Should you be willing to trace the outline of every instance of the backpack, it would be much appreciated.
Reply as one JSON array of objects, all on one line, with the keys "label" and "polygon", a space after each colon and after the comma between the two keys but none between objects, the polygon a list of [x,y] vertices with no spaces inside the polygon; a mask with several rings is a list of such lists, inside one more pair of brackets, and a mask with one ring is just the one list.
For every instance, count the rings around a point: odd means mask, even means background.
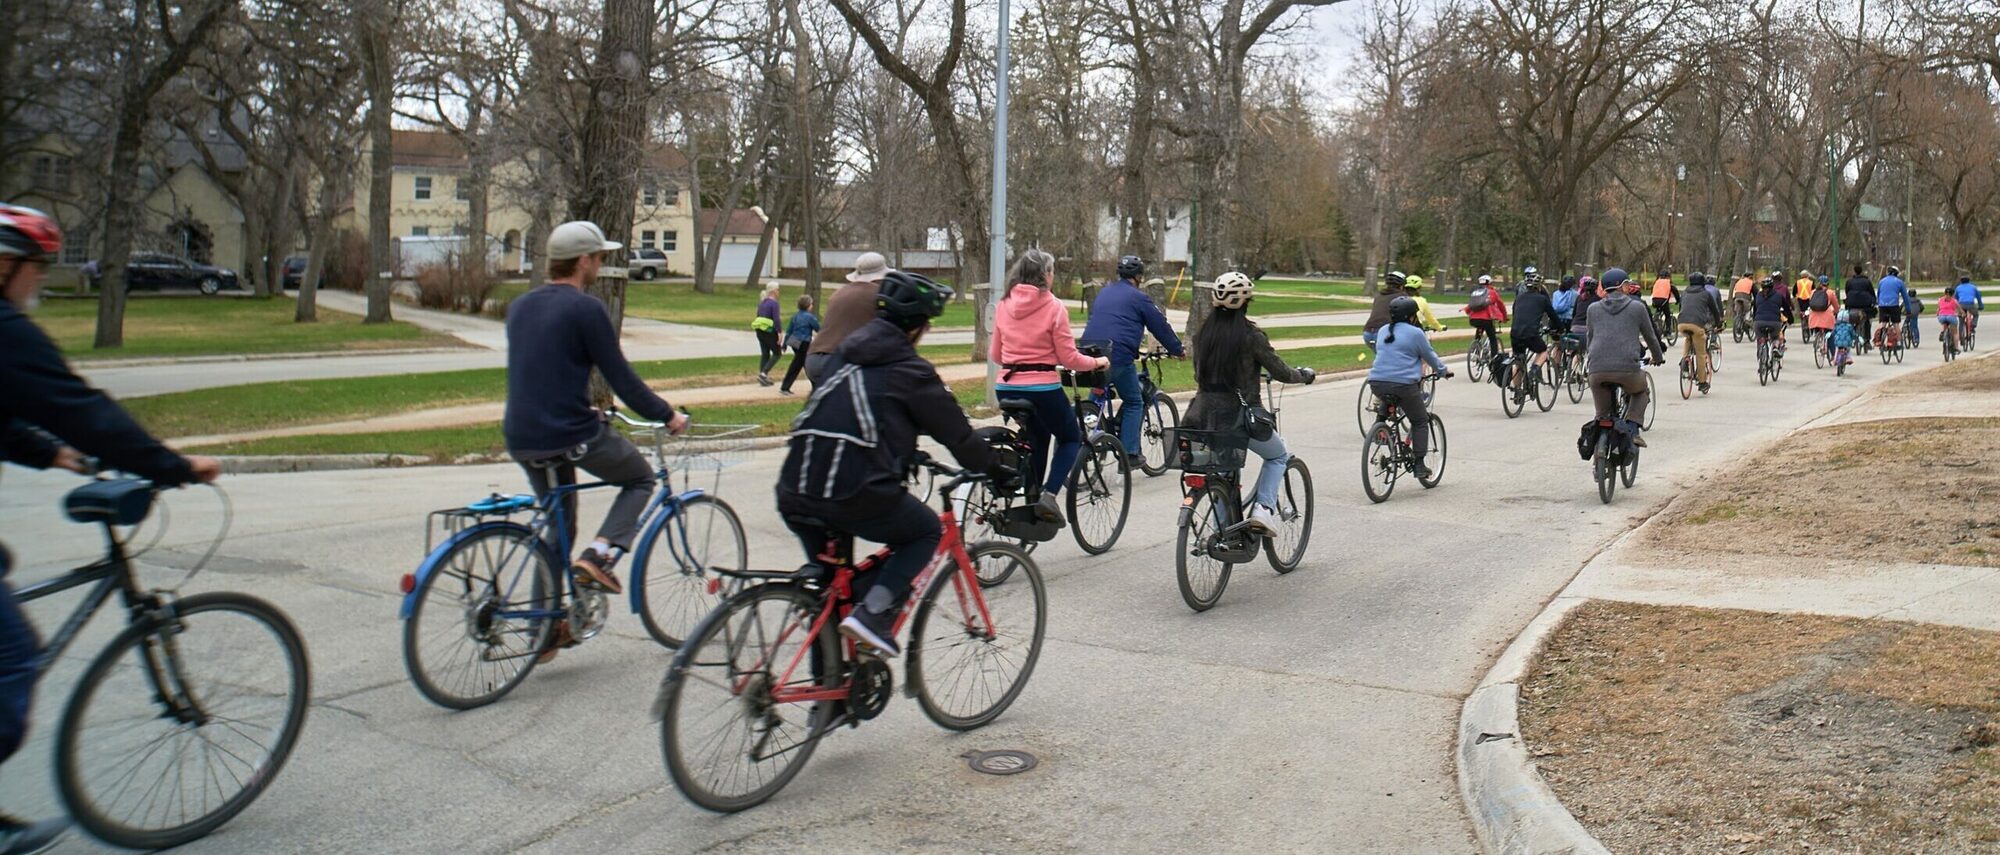
[{"label": "backpack", "polygon": [[1577,297],[1575,290],[1559,290],[1551,298],[1551,308],[1560,315],[1567,315],[1572,314]]},{"label": "backpack", "polygon": [[1482,288],[1470,294],[1466,306],[1467,311],[1482,311],[1488,309],[1491,304],[1491,288]]},{"label": "backpack", "polygon": [[1824,311],[1828,309],[1830,305],[1830,301],[1828,293],[1825,288],[1815,288],[1811,295],[1809,304],[1812,311]]},{"label": "backpack", "polygon": [[814,389],[801,413],[793,420],[788,452],[779,477],[779,488],[816,502],[839,503],[849,502],[887,478],[891,490],[900,490],[900,466],[883,442],[864,374],[860,365],[842,364],[827,380]]}]

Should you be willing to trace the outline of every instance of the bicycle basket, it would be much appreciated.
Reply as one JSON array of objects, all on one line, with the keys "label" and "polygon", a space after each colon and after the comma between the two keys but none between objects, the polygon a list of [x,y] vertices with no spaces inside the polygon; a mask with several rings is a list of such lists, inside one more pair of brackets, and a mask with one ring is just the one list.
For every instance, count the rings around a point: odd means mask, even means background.
[{"label": "bicycle basket", "polygon": [[1248,436],[1240,431],[1218,431],[1175,428],[1165,432],[1166,446],[1173,450],[1169,463],[1172,468],[1199,473],[1233,472],[1241,469],[1247,457]]},{"label": "bicycle basket", "polygon": [[658,451],[663,457],[662,461],[672,473],[693,470],[720,470],[747,461],[756,441],[760,425],[728,424],[692,424],[682,435],[661,437]]},{"label": "bicycle basket", "polygon": [[[1063,386],[1082,389],[1098,389],[1108,386],[1108,370],[1096,369],[1085,371],[1073,371],[1066,369],[1061,372]],[[1079,343],[1078,350],[1082,355],[1096,357],[1109,355],[1110,350],[1108,345],[1093,343]]]}]

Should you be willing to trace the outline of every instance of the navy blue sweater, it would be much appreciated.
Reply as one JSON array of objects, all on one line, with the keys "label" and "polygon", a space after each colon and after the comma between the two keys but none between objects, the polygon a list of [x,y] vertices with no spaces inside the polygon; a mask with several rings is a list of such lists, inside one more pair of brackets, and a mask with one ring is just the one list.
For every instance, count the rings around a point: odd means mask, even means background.
[{"label": "navy blue sweater", "polygon": [[625,358],[604,303],[570,285],[549,284],[516,298],[508,308],[506,327],[508,339],[508,393],[502,431],[508,450],[518,457],[534,457],[568,450],[593,439],[601,432],[601,419],[589,400],[589,375],[593,366],[602,373],[616,395],[641,417],[656,421],[670,420],[673,409],[644,383]]},{"label": "navy blue sweater", "polygon": [[1095,299],[1084,332],[1078,339],[1079,343],[1111,343],[1114,347],[1109,355],[1113,364],[1126,365],[1134,362],[1145,333],[1149,331],[1170,354],[1178,356],[1184,353],[1183,346],[1165,315],[1146,293],[1127,280],[1115,280],[1104,287]]},{"label": "navy blue sweater", "polygon": [[53,342],[10,302],[0,298],[0,396],[0,456],[9,461],[38,468],[50,466],[58,447],[43,431],[102,461],[103,465],[144,477],[162,486],[173,486],[194,481],[187,461],[153,437],[104,393],[91,387],[71,371]]}]

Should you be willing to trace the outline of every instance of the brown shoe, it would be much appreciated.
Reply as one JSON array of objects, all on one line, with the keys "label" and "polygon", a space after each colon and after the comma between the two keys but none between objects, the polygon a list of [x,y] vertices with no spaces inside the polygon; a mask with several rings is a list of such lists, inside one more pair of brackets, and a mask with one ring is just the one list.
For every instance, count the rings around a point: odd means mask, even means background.
[{"label": "brown shoe", "polygon": [[615,576],[610,571],[609,563],[593,549],[586,549],[573,560],[572,572],[582,586],[614,594],[622,594],[622,588]]},{"label": "brown shoe", "polygon": [[570,625],[567,619],[559,619],[555,624],[553,636],[549,645],[537,658],[537,664],[545,664],[554,659],[557,655],[560,649],[575,646],[579,643],[570,629]]}]

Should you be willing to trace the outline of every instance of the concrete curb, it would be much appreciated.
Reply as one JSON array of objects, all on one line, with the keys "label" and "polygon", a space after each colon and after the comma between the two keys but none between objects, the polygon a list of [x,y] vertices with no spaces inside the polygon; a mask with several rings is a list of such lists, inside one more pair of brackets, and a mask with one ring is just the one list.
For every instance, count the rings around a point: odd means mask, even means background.
[{"label": "concrete curb", "polygon": [[439,354],[455,354],[487,349],[469,344],[463,347],[443,347],[340,351],[285,352],[258,354],[226,354],[179,357],[145,357],[126,359],[85,359],[74,361],[74,366],[87,369],[124,368],[281,360],[321,359],[347,358],[362,356],[393,356]]},{"label": "concrete curb", "polygon": [[259,474],[330,471],[375,468],[397,468],[431,464],[432,458],[425,456],[390,454],[325,454],[319,455],[229,456],[219,457],[225,474]]}]

